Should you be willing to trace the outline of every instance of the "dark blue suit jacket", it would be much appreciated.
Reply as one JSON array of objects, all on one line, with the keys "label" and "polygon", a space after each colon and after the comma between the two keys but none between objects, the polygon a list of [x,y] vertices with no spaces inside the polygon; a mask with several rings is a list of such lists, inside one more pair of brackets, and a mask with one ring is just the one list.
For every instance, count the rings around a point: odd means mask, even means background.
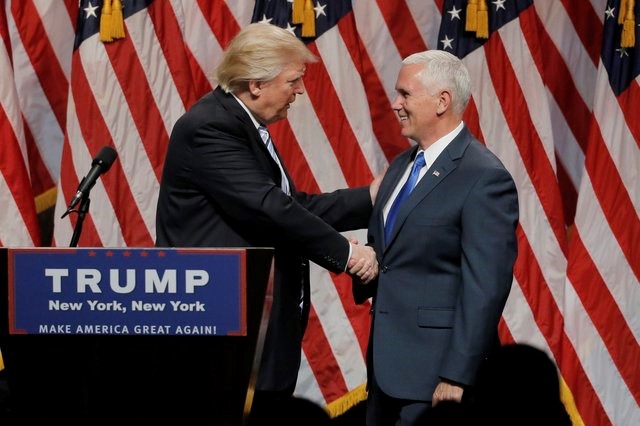
[{"label": "dark blue suit jacket", "polygon": [[430,401],[437,383],[444,378],[463,384],[472,384],[478,365],[497,339],[497,325],[510,290],[517,251],[516,230],[518,219],[518,204],[516,188],[513,179],[497,157],[473,137],[465,127],[437,158],[400,209],[390,241],[384,242],[383,208],[417,150],[416,146],[400,154],[391,164],[381,185],[369,226],[368,241],[379,255],[380,275],[371,285],[356,288],[356,297],[360,300],[374,294],[369,368],[384,393],[397,398]]},{"label": "dark blue suit jacket", "polygon": [[[291,197],[280,190],[281,173],[248,115],[234,97],[218,88],[201,98],[173,127],[164,167],[158,202],[156,227],[157,237],[156,245],[166,247],[274,247],[275,276],[273,304],[256,389],[261,390],[279,390],[294,389],[301,358],[301,343],[309,312],[309,259],[333,272],[345,271],[349,250],[348,242],[338,231],[366,228],[372,208],[368,187],[340,190],[324,194],[308,194],[297,191],[290,177]],[[300,296],[304,290],[302,313],[300,307]]]}]

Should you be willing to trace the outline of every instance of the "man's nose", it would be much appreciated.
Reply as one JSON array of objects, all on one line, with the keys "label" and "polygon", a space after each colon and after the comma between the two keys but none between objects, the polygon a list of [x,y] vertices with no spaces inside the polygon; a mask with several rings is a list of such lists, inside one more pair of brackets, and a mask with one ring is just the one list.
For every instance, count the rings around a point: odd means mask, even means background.
[{"label": "man's nose", "polygon": [[393,110],[398,111],[402,109],[402,100],[400,96],[396,96],[391,106]]}]

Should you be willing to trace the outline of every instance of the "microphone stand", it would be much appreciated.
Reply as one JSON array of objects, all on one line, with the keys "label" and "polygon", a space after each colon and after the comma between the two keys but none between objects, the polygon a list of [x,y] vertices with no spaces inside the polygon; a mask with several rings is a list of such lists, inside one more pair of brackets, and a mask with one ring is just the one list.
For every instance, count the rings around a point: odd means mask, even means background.
[{"label": "microphone stand", "polygon": [[90,200],[88,193],[82,197],[78,210],[73,210],[78,213],[77,221],[74,230],[70,244],[70,247],[76,247],[82,230],[83,224],[86,214],[89,210]]}]

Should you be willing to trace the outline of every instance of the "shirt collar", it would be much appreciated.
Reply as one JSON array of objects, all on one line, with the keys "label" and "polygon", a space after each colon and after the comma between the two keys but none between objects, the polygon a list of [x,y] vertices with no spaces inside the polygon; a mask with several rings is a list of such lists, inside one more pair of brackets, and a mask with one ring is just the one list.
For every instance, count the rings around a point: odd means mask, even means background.
[{"label": "shirt collar", "polygon": [[461,121],[456,128],[455,128],[450,132],[439,139],[424,150],[425,156],[426,165],[427,169],[432,165],[440,154],[453,140],[462,130],[465,124]]},{"label": "shirt collar", "polygon": [[257,130],[261,125],[259,122],[247,107],[235,94],[231,93],[231,95],[235,98],[242,108],[246,111],[254,125]]}]

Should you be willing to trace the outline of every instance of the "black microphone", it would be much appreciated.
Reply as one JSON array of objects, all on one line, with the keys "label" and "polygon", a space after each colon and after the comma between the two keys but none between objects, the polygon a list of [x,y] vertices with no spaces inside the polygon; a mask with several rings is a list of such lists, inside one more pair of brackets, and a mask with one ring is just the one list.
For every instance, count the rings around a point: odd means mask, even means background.
[{"label": "black microphone", "polygon": [[63,218],[70,213],[75,206],[83,197],[87,195],[96,182],[100,175],[108,171],[115,160],[117,156],[117,152],[112,148],[108,146],[103,146],[92,162],[92,167],[89,172],[81,181],[76,193],[69,204],[66,213],[61,217]]}]

